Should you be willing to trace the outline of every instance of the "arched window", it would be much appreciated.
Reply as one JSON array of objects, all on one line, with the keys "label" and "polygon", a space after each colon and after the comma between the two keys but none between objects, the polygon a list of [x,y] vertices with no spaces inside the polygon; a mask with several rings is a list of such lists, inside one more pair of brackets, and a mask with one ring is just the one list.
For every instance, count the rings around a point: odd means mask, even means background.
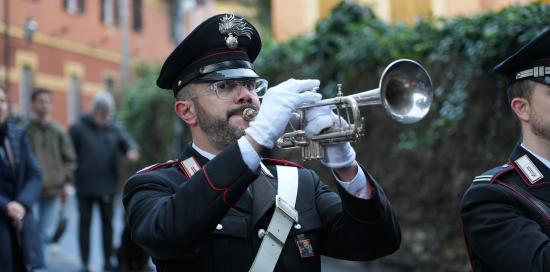
[{"label": "arched window", "polygon": [[32,69],[28,66],[23,66],[21,72],[20,82],[19,84],[20,88],[19,107],[20,112],[19,113],[20,115],[27,116],[30,114],[31,106],[31,95],[33,86],[34,78],[34,73]]},{"label": "arched window", "polygon": [[80,114],[81,108],[81,79],[75,75],[71,75],[69,78],[68,101],[68,117],[69,123],[76,121]]},{"label": "arched window", "polygon": [[118,0],[102,0],[101,3],[101,9],[100,18],[102,23],[107,26],[115,26],[119,24],[119,4]]},{"label": "arched window", "polygon": [[85,1],[83,0],[64,0],[64,7],[66,11],[70,14],[83,14],[85,10]]},{"label": "arched window", "polygon": [[132,9],[133,13],[132,18],[132,22],[133,30],[136,32],[141,32],[143,28],[143,13],[142,0],[134,0],[133,3]]}]

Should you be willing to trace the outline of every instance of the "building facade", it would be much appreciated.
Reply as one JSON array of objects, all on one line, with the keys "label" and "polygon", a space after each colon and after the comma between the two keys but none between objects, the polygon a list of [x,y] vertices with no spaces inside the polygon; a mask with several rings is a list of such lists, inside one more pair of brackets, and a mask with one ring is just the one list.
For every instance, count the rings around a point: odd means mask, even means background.
[{"label": "building facade", "polygon": [[[30,95],[34,86],[52,90],[54,98],[53,118],[63,124],[68,125],[82,113],[88,111],[91,99],[94,94],[101,91],[109,91],[118,96],[123,88],[131,79],[131,67],[138,62],[161,63],[182,38],[187,28],[211,14],[211,1],[154,0],[2,0],[0,6],[0,14],[3,18],[0,22],[0,82],[7,87],[11,105],[21,115],[28,116],[30,112]],[[194,16],[185,16],[186,13]]]},{"label": "building facade", "polygon": [[[408,24],[413,24],[419,17],[442,17],[447,18],[459,16],[469,16],[484,12],[495,11],[511,5],[523,5],[535,2],[550,3],[550,0],[435,0],[356,0],[357,2],[369,6],[379,18],[389,23],[395,23],[402,22]],[[329,15],[331,11],[341,0],[303,0],[299,1],[291,0],[278,0],[272,2],[272,19],[273,35],[276,40],[283,41],[308,32],[313,30],[318,20]]]},{"label": "building facade", "polygon": [[[224,12],[236,13],[252,18],[257,15],[257,9],[240,1],[188,0],[0,0],[0,84],[7,87],[12,108],[22,116],[30,115],[30,93],[35,86],[52,90],[54,95],[54,105],[53,118],[67,126],[82,113],[88,111],[92,96],[97,92],[107,90],[120,97],[121,91],[131,80],[132,66],[140,62],[160,64],[182,38],[198,24],[215,13]],[[495,10],[514,4],[528,4],[535,0],[356,0],[371,7],[380,18],[390,23],[403,22],[411,24],[420,16],[449,17],[472,14]],[[275,40],[283,41],[313,30],[318,20],[327,16],[340,0],[279,0],[271,2],[273,35]],[[547,4],[550,0],[541,0]]]}]

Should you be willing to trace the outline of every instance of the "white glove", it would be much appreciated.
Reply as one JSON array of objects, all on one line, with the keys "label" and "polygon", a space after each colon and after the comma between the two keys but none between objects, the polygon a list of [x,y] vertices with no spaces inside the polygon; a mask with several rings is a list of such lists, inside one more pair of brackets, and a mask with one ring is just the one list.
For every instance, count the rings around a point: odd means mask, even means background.
[{"label": "white glove", "polygon": [[259,144],[268,148],[272,148],[275,142],[283,133],[288,123],[292,113],[298,106],[315,102],[321,99],[321,95],[310,91],[312,89],[319,86],[319,80],[302,80],[290,79],[282,83],[269,89],[263,97],[262,104],[255,120],[251,122],[249,127],[244,131]]},{"label": "white glove", "polygon": [[[310,138],[315,135],[319,134],[322,130],[330,127],[336,124],[337,125],[343,127],[348,127],[349,125],[345,120],[334,113],[329,106],[325,106],[321,107],[315,107],[307,110],[305,118],[307,123],[305,129],[306,137]],[[324,165],[331,168],[339,168],[348,167],[354,164],[356,156],[355,152],[349,142],[339,143],[325,146],[325,158],[320,162]]]}]

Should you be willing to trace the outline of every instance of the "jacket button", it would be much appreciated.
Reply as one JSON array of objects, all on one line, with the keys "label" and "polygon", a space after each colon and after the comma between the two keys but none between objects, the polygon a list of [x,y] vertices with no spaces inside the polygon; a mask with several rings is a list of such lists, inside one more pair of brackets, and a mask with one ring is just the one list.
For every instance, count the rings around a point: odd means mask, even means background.
[{"label": "jacket button", "polygon": [[297,224],[294,225],[294,229],[300,230],[301,229],[301,225],[297,223]]},{"label": "jacket button", "polygon": [[217,224],[216,229],[216,230],[221,231],[223,229],[223,225],[219,224]]},{"label": "jacket button", "polygon": [[265,236],[265,232],[267,232],[263,229],[259,229],[258,232],[258,238],[261,239]]}]

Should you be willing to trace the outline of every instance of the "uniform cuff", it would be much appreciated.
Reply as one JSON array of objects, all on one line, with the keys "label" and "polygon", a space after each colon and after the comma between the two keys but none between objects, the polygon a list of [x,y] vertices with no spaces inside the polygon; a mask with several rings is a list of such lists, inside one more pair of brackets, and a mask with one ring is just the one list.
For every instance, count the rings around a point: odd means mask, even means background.
[{"label": "uniform cuff", "polygon": [[358,167],[358,171],[354,178],[350,181],[345,182],[341,180],[335,173],[333,169],[332,172],[335,179],[347,192],[356,197],[363,199],[370,199],[372,194],[371,195],[371,190],[368,185],[368,181],[366,176],[361,167]]}]

